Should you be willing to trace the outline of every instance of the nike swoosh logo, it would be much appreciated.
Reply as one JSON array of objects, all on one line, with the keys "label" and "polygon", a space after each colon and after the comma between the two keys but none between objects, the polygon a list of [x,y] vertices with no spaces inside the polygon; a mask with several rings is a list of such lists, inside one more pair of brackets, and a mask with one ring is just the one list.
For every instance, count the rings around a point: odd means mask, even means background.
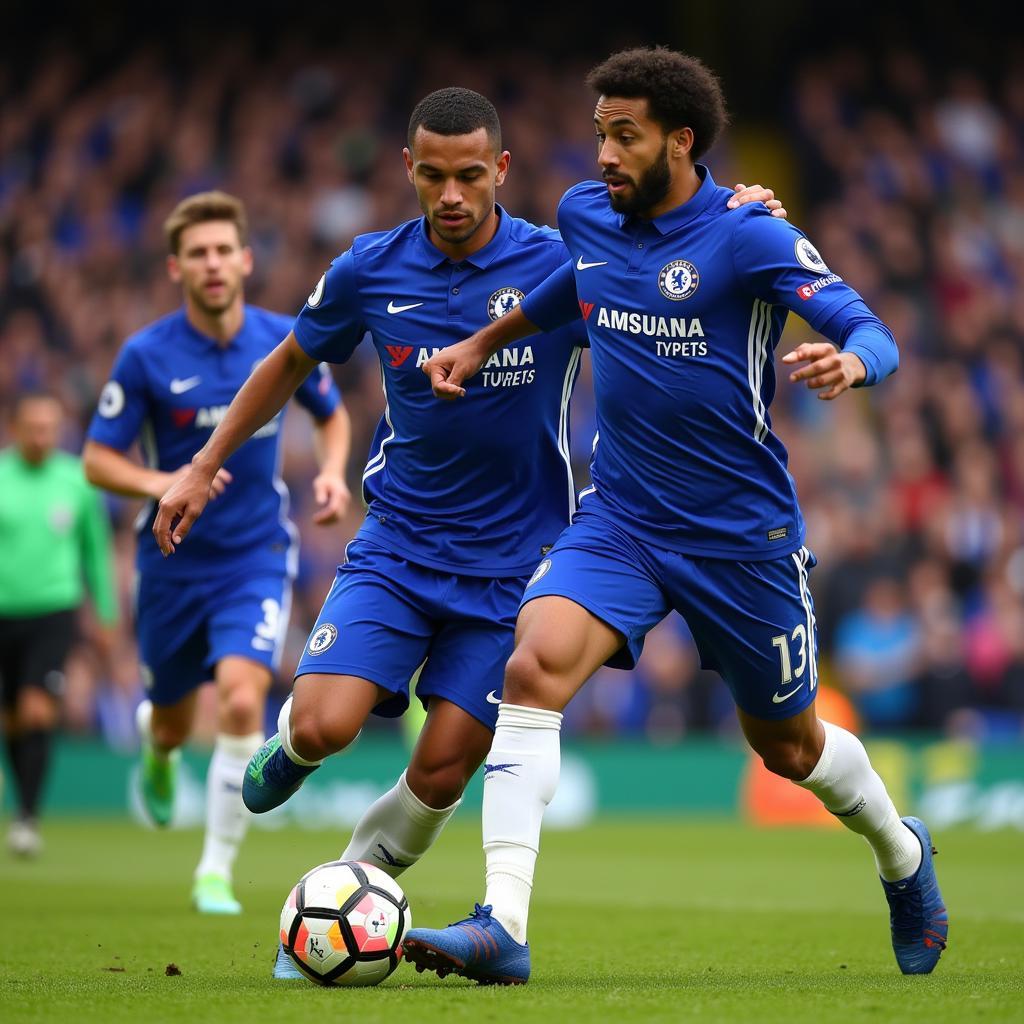
[{"label": "nike swoosh logo", "polygon": [[803,687],[803,682],[794,689],[785,694],[780,696],[778,692],[774,693],[772,697],[772,702],[778,704],[787,700],[796,693]]},{"label": "nike swoosh logo", "polygon": [[501,696],[496,695],[496,691],[491,690],[486,696],[486,700],[490,703],[495,704],[501,704]]},{"label": "nike swoosh logo", "polygon": [[393,300],[388,302],[387,311],[390,314],[396,314],[416,308],[423,305],[425,303],[421,302],[403,305],[396,305]]},{"label": "nike swoosh logo", "polygon": [[577,262],[576,267],[577,271],[581,271],[592,268],[607,265],[608,261],[584,262],[583,258],[581,255]]},{"label": "nike swoosh logo", "polygon": [[195,376],[185,379],[180,379],[176,378],[171,381],[169,387],[172,394],[180,394],[189,391],[201,382],[201,376]]}]

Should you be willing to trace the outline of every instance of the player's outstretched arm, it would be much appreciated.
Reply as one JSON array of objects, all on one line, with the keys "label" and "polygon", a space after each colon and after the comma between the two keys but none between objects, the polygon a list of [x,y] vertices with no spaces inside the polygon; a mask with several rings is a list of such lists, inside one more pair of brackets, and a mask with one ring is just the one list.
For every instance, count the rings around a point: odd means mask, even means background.
[{"label": "player's outstretched arm", "polygon": [[529,321],[518,305],[513,310],[461,342],[445,348],[423,364],[422,370],[429,377],[435,397],[447,400],[463,397],[466,393],[462,383],[475,374],[493,353],[506,345],[537,332],[539,328]]},{"label": "player's outstretched arm", "polygon": [[202,449],[193,457],[191,466],[183,477],[174,483],[161,499],[153,526],[153,532],[162,553],[167,556],[183,541],[209,499],[211,486],[225,460],[257,430],[279,412],[317,363],[302,350],[292,332],[258,365],[232,401],[223,419]]}]

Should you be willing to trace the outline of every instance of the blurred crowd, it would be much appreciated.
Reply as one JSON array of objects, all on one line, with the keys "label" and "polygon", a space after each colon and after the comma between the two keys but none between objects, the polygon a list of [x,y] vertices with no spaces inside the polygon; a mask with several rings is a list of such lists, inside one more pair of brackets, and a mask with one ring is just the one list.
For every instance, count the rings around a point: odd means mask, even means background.
[{"label": "blurred crowd", "polygon": [[[960,734],[1020,736],[1024,713],[1024,70],[994,67],[979,75],[931,67],[906,51],[878,59],[851,52],[796,66],[765,165],[789,165],[796,195],[781,197],[828,261],[891,327],[901,347],[901,370],[882,387],[825,404],[780,378],[773,427],[786,443],[819,566],[813,574],[824,682],[846,693],[867,728],[949,730]],[[0,410],[21,388],[38,383],[59,390],[69,412],[65,446],[75,451],[122,339],[178,304],[164,270],[163,219],[179,197],[212,186],[235,193],[247,203],[256,270],[246,290],[250,301],[283,312],[295,312],[330,260],[359,232],[389,227],[419,212],[400,157],[408,115],[417,99],[435,87],[458,83],[484,91],[499,108],[513,168],[498,200],[516,215],[547,224],[565,187],[593,174],[592,97],[581,83],[591,59],[552,64],[539,55],[513,51],[475,62],[439,48],[399,58],[360,49],[319,60],[289,45],[258,55],[233,40],[212,60],[171,62],[155,47],[99,72],[67,49],[55,48],[28,81],[0,88]],[[637,672],[602,671],[570,706],[566,728],[586,734],[631,733],[669,742],[693,730],[734,730],[729,694],[715,675],[703,672],[683,622],[673,617],[652,633]],[[130,745],[140,678],[129,621],[135,503],[111,498],[125,611],[118,656],[108,670],[83,642],[69,671],[68,728]],[[313,462],[307,418],[294,414],[285,429],[286,474],[304,544],[280,697],[348,539],[360,523],[354,508],[342,528],[318,529],[310,523]],[[383,403],[376,357],[367,343],[336,374],[354,423],[352,491]],[[574,452],[583,484],[595,418],[586,370],[573,400]],[[719,183],[758,178],[758,167],[737,167],[726,142],[708,159]],[[782,347],[802,341],[810,330],[793,318]]]}]

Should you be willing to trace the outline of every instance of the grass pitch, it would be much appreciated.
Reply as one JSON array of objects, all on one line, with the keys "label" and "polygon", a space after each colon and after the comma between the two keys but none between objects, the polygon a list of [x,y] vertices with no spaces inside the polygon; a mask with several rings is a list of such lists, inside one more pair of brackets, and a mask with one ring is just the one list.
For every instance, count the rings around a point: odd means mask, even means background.
[{"label": "grass pitch", "polygon": [[[237,865],[236,889],[247,910],[240,918],[200,918],[188,907],[189,883],[201,841],[199,832],[151,833],[120,821],[50,822],[45,825],[46,853],[36,862],[17,862],[0,853],[0,1018],[4,1021],[153,1022],[336,1022],[366,1020],[412,1024],[557,1020],[561,1023],[642,1021],[871,1022],[1024,1021],[1024,838],[1018,833],[951,832],[937,836],[939,875],[951,914],[951,944],[934,976],[903,978],[889,948],[886,906],[866,847],[857,837],[837,831],[753,831],[735,823],[605,820],[578,832],[545,833],[530,926],[534,976],[528,986],[511,989],[480,988],[462,979],[417,973],[406,963],[380,987],[360,990],[324,989],[307,982],[273,982],[270,977],[279,909],[291,884],[311,865],[337,856],[343,837],[298,831],[252,833]],[[436,925],[460,918],[482,894],[478,824],[455,822],[429,856],[402,878],[417,924]]]}]

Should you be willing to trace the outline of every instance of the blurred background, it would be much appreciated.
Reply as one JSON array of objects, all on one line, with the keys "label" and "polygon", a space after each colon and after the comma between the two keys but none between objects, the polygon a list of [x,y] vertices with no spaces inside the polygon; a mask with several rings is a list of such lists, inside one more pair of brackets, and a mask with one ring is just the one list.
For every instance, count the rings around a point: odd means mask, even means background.
[{"label": "blurred background", "polygon": [[[125,7],[11,9],[0,35],[0,413],[27,386],[56,388],[67,407],[65,448],[76,453],[116,351],[129,334],[178,305],[178,290],[167,280],[161,222],[181,196],[216,186],[240,196],[248,207],[256,269],[246,291],[249,302],[295,313],[327,264],[361,232],[387,228],[419,213],[401,158],[408,114],[423,94],[452,83],[478,89],[496,102],[513,164],[498,201],[518,216],[549,224],[567,186],[594,174],[593,97],[581,84],[588,67],[625,45],[662,43],[699,55],[722,76],[733,126],[707,160],[719,184],[770,184],[827,260],[891,327],[901,348],[901,370],[883,386],[825,404],[780,378],[773,428],[786,444],[818,566],[813,575],[823,683],[865,734],[911,744],[889,748],[897,760],[914,750],[913,770],[937,783],[980,786],[989,751],[1009,768],[992,783],[1011,787],[1008,819],[1024,828],[1024,41],[979,4],[965,26],[955,3],[908,5],[866,19],[819,5],[775,0],[771,5],[635,4],[608,20],[593,10],[529,3],[435,10],[391,4],[380,15],[312,4],[271,15],[258,4],[176,4],[150,29]],[[702,672],[685,625],[675,616],[653,631],[636,672],[601,671],[568,708],[566,733],[675,749],[738,735],[731,699],[716,675]],[[95,618],[83,609],[64,711],[66,734],[127,752],[135,746],[133,711],[142,691],[129,616],[136,504],[111,498],[123,612],[115,669],[105,672],[91,642]],[[278,703],[361,510],[355,508],[340,530],[310,524],[313,463],[307,417],[292,415],[287,429],[285,470],[304,547]],[[375,351],[366,343],[335,373],[355,425],[350,485],[356,494],[370,437],[383,406]],[[573,452],[583,486],[595,418],[586,367],[573,400]],[[806,324],[791,316],[782,351],[811,336]]]}]

